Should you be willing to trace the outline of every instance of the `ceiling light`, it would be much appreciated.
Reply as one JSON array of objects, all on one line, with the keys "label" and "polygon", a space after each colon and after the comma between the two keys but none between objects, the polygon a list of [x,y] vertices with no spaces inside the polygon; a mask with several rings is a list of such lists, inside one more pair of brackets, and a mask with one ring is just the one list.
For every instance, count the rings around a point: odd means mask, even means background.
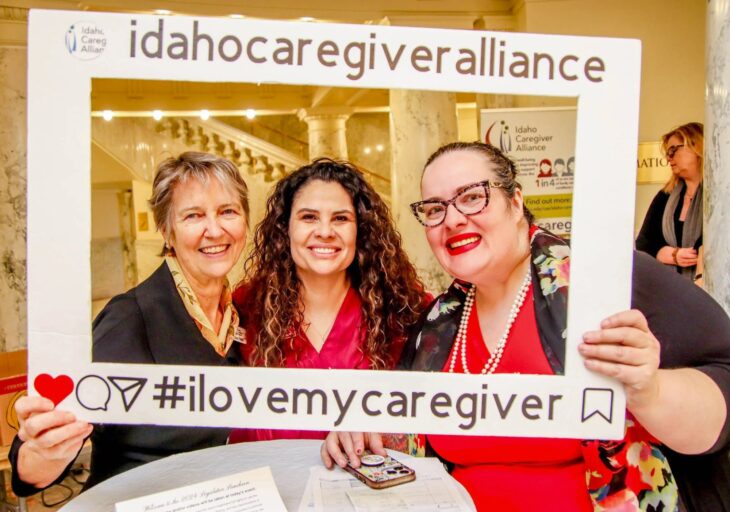
[{"label": "ceiling light", "polygon": [[230,14],[229,17],[235,19],[240,19],[245,18],[245,16],[241,14]]},{"label": "ceiling light", "polygon": [[160,110],[155,110],[152,112],[152,116],[156,121],[160,121],[161,120],[163,116],[163,112]]},{"label": "ceiling light", "polygon": [[172,14],[172,11],[165,9],[156,9],[154,12],[155,14],[160,15],[168,15]]},{"label": "ceiling light", "polygon": [[247,119],[251,120],[255,118],[256,116],[256,111],[253,109],[246,109],[244,113],[244,115]]},{"label": "ceiling light", "polygon": [[303,16],[305,17],[300,17],[299,20],[303,22],[311,22],[315,21],[315,18],[307,16]]},{"label": "ceiling light", "polygon": [[378,144],[376,145],[376,149],[378,152],[382,152],[384,149],[384,148],[383,144]]},{"label": "ceiling light", "polygon": [[102,114],[103,119],[107,121],[111,121],[113,117],[113,113],[112,110],[104,110]]},{"label": "ceiling light", "polygon": [[369,155],[371,153],[372,149],[369,147],[365,147],[363,150],[364,154]]},{"label": "ceiling light", "polygon": [[199,115],[201,119],[201,120],[205,121],[209,119],[210,118],[210,114],[209,110],[205,109],[204,109],[202,110],[201,110]]}]

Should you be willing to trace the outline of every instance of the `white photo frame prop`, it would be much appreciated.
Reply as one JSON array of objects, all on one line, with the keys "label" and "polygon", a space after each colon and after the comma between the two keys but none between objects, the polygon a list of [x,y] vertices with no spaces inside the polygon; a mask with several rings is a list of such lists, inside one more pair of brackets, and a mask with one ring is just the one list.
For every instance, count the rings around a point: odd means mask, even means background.
[{"label": "white photo frame prop", "polygon": [[[576,349],[582,333],[596,328],[604,317],[629,307],[641,44],[635,40],[393,27],[33,10],[29,22],[28,257],[29,392],[56,395],[59,406],[89,421],[111,423],[317,429],[616,439],[623,437],[625,398],[621,385],[586,370]],[[578,97],[576,157],[582,170],[575,178],[570,297],[565,376],[492,375],[484,376],[410,372],[306,370],[112,364],[91,362],[90,273],[90,95],[92,78],[246,82],[417,89]],[[606,198],[621,198],[620,205]]]}]

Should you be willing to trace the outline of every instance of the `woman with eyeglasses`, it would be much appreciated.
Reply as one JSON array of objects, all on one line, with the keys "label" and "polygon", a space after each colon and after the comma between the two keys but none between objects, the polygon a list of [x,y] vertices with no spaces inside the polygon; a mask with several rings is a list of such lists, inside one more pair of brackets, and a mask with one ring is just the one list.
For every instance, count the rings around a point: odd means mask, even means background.
[{"label": "woman with eyeglasses", "polygon": [[702,207],[703,153],[704,140],[702,123],[693,122],[679,126],[662,136],[662,147],[672,170],[672,175],[662,189],[657,193],[648,210],[636,241],[636,248],[651,255],[663,264],[674,266],[677,272],[701,284],[702,274],[697,267],[699,260],[698,255],[702,242],[703,211]]},{"label": "woman with eyeglasses", "polygon": [[[635,252],[632,309],[607,317],[595,331],[585,333],[579,351],[588,369],[621,381],[627,396],[627,427],[624,440],[616,442],[476,436],[426,435],[427,447],[451,467],[452,475],[467,489],[479,510],[522,511],[661,510],[672,511],[678,508],[677,482],[671,473],[677,463],[685,503],[694,511],[728,500],[719,493],[711,497],[684,487],[689,462],[676,456],[670,465],[660,445],[682,453],[718,452],[728,468],[726,446],[730,430],[726,414],[730,397],[730,320],[719,305],[699,288],[664,268],[646,255]],[[424,200],[411,205],[416,217],[424,226],[430,247],[445,270],[456,278],[452,286],[427,309],[405,347],[399,366],[407,370],[481,374],[506,373],[562,375],[565,366],[570,247],[561,239],[537,227],[524,203],[514,164],[496,148],[479,142],[448,144],[437,151],[427,160],[421,183]],[[321,450],[325,465],[359,465],[359,456],[367,445],[374,452],[383,454],[379,434],[330,433]],[[718,484],[725,473],[720,471],[713,483]]]}]

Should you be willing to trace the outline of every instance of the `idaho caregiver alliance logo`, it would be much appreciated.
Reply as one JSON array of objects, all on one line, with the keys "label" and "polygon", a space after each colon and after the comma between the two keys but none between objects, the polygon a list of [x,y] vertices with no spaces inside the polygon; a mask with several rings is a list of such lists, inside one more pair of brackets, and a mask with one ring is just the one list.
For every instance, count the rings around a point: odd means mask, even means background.
[{"label": "idaho caregiver alliance logo", "polygon": [[[500,120],[498,127],[496,121],[491,124],[487,130],[484,142],[493,146],[498,147],[503,153],[510,153],[512,150],[512,136],[509,125],[503,120]],[[497,132],[499,133],[493,133],[493,130]]]},{"label": "idaho caregiver alliance logo", "polygon": [[65,36],[65,43],[68,53],[81,60],[89,60],[94,59],[103,53],[107,45],[107,39],[103,30],[92,23],[86,22],[77,22],[69,27]]}]

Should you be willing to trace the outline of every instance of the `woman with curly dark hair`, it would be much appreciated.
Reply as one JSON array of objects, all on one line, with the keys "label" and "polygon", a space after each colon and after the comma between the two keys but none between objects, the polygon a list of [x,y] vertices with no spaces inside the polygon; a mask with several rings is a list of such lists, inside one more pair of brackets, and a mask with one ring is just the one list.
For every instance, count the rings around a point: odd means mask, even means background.
[{"label": "woman with curly dark hair", "polygon": [[[321,157],[278,182],[268,202],[266,216],[256,229],[253,250],[246,263],[248,282],[234,293],[234,302],[239,308],[247,340],[242,346],[244,358],[251,365],[273,367],[351,369],[390,369],[398,361],[409,327],[415,324],[428,301],[422,284],[404,251],[387,206],[354,165]],[[324,439],[326,433],[318,432],[255,430],[236,430],[231,437],[231,442],[289,438],[307,438]]]}]

